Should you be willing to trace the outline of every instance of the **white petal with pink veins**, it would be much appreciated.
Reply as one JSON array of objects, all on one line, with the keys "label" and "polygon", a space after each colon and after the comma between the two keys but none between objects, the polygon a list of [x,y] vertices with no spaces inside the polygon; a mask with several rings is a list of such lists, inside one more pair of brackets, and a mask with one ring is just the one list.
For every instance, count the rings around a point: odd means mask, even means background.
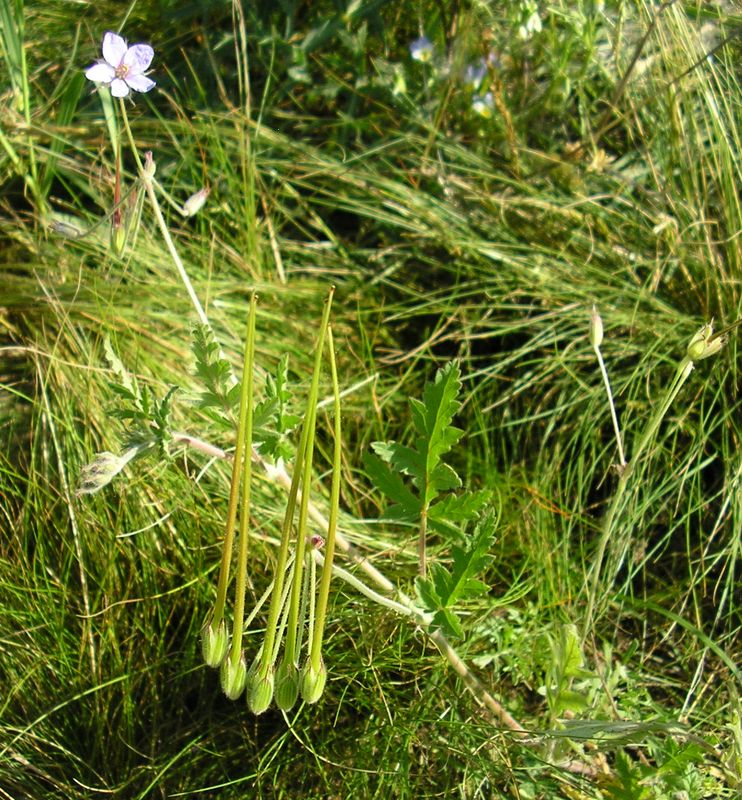
[{"label": "white petal with pink veins", "polygon": [[118,67],[122,62],[127,51],[127,43],[123,38],[116,34],[109,31],[104,36],[102,47],[102,53],[105,60],[113,67]]},{"label": "white petal with pink veins", "polygon": [[89,67],[85,72],[87,78],[92,81],[102,83],[109,83],[115,78],[115,71],[112,66],[104,62],[100,62]]},{"label": "white petal with pink veins", "polygon": [[117,97],[126,97],[129,93],[129,88],[126,82],[122,79],[116,78],[111,83],[110,87],[112,96]]},{"label": "white petal with pink veins", "polygon": [[140,74],[148,68],[154,56],[154,52],[151,46],[144,44],[137,44],[128,48],[123,58],[123,63],[130,68],[130,74]]},{"label": "white petal with pink veins", "polygon": [[139,92],[145,93],[150,91],[156,84],[154,81],[143,75],[130,75],[125,79],[128,86]]}]

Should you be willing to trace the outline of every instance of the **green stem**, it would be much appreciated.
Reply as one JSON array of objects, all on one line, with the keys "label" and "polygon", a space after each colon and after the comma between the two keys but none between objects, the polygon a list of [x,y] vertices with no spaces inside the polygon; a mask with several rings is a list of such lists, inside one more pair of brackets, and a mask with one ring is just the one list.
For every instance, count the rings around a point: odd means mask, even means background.
[{"label": "green stem", "polygon": [[[235,521],[236,521],[242,464],[245,447],[248,408],[251,404],[250,392],[252,384],[250,378],[253,370],[248,371],[252,338],[250,333],[254,325],[254,305],[255,297],[254,292],[251,298],[250,312],[248,320],[243,363],[243,379],[240,395],[240,408],[230,490],[229,500],[217,593],[212,622],[215,627],[220,624],[224,614],[232,553]],[[250,463],[250,452],[245,459],[247,470]]]},{"label": "green stem", "polygon": [[602,568],[607,546],[614,533],[614,522],[622,505],[628,484],[644,452],[652,441],[661,423],[693,368],[693,362],[687,355],[682,360],[659,408],[647,425],[638,443],[634,454],[621,473],[612,502],[604,519],[601,536],[593,563],[591,585],[588,595],[583,640],[587,637],[592,625]]},{"label": "green stem", "polygon": [[[276,577],[266,629],[266,637],[258,670],[259,678],[266,679],[273,662],[273,651],[277,633],[277,626],[282,604],[281,600],[293,519],[310,429],[309,422],[312,394],[316,402],[317,389],[319,374],[316,368],[310,395],[310,401],[302,431],[292,478],[291,477],[289,492],[282,530],[282,534],[277,564],[275,573]],[[334,286],[325,302],[325,310],[320,334],[323,342],[334,291]],[[308,501],[309,487],[307,483],[303,489],[302,504],[306,505]],[[299,569],[300,555],[297,546],[295,569]],[[317,350],[321,358],[321,345]],[[307,500],[303,500],[306,494]]]},{"label": "green stem", "polygon": [[243,451],[245,455],[243,471],[242,500],[239,539],[239,551],[235,601],[233,637],[230,657],[235,666],[241,656],[246,586],[249,532],[252,463],[250,455],[252,447],[253,425],[254,365],[257,296],[253,291],[250,300],[248,326],[246,341],[240,413],[242,417],[242,397],[246,397],[246,405],[243,438]]},{"label": "green stem", "polygon": [[625,467],[627,463],[625,457],[620,429],[607,370],[599,347],[597,344],[594,348],[608,398],[610,411],[619,454],[619,463],[621,468]]},{"label": "green stem", "polygon": [[[419,573],[422,578],[426,578],[427,568],[426,543],[427,531],[428,505],[426,500],[420,512],[420,525],[418,537],[418,559]],[[427,472],[423,495],[427,497],[429,484],[427,478]]]},{"label": "green stem", "polygon": [[287,631],[286,648],[286,659],[292,664],[296,663],[297,655],[296,649],[298,632],[299,613],[306,542],[309,499],[311,491],[312,467],[315,434],[320,372],[325,339],[329,324],[329,319],[334,287],[330,291],[325,306],[316,349],[313,376],[308,401],[304,427],[307,433],[304,445],[303,473],[301,484],[302,491],[297,532],[295,572],[293,580]]},{"label": "green stem", "polygon": [[342,443],[340,392],[332,332],[331,326],[328,326],[327,334],[334,400],[334,435],[333,466],[330,505],[324,556],[324,563],[316,607],[316,614],[312,630],[310,656],[312,668],[318,672],[321,664],[321,653],[332,574],[339,507]]},{"label": "green stem", "polygon": [[147,168],[142,163],[130,127],[123,98],[120,98],[120,109],[127,137],[135,159],[140,177],[153,209],[155,218],[169,252],[200,321],[205,325],[209,325],[208,319],[177,251],[163,215],[157,197],[154,184],[154,175],[155,165],[150,153],[147,159]]}]

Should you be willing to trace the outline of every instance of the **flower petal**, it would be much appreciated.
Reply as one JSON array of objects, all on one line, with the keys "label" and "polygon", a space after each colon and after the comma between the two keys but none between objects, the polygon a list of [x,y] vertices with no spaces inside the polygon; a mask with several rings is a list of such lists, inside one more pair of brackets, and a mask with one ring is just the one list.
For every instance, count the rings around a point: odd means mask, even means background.
[{"label": "flower petal", "polygon": [[125,81],[116,77],[111,83],[110,86],[112,96],[117,97],[126,97],[129,93],[129,88]]},{"label": "flower petal", "polygon": [[100,83],[109,83],[115,78],[115,71],[112,66],[104,62],[98,62],[85,70],[85,75],[89,80]]},{"label": "flower petal", "polygon": [[127,42],[120,36],[110,31],[105,33],[102,45],[102,53],[106,62],[115,68],[120,65],[127,51]]},{"label": "flower petal", "polygon": [[128,48],[123,58],[123,62],[129,69],[129,75],[138,75],[145,71],[149,66],[154,56],[154,52],[151,46],[144,44],[137,44]]},{"label": "flower petal", "polygon": [[149,92],[156,84],[154,81],[143,75],[133,75],[129,74],[125,79],[130,88],[142,93]]}]

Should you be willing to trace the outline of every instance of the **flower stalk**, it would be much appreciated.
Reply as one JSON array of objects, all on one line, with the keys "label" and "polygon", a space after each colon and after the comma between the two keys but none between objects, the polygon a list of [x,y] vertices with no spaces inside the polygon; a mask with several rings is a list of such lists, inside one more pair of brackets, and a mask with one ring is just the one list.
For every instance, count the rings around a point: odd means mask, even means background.
[{"label": "flower stalk", "polygon": [[593,305],[591,314],[590,341],[597,358],[603,381],[608,399],[611,416],[619,454],[619,469],[622,470],[626,467],[626,462],[621,433],[612,393],[610,382],[600,348],[603,338],[603,323],[597,308]]},{"label": "flower stalk", "polygon": [[[260,713],[267,708],[272,697],[273,681],[273,665],[275,661],[279,618],[283,604],[282,597],[294,516],[300,483],[302,483],[302,497],[293,575],[292,594],[289,609],[287,643],[285,658],[291,663],[295,663],[296,628],[298,620],[299,597],[304,553],[304,542],[306,527],[311,468],[307,476],[304,464],[307,457],[311,462],[311,449],[307,447],[314,428],[319,382],[319,368],[334,290],[332,286],[325,303],[325,307],[321,324],[315,359],[315,367],[292,479],[290,484],[275,574],[275,579],[262,651],[251,668],[252,681],[248,679],[248,699],[253,713]],[[271,697],[267,697],[269,684]],[[294,608],[294,595],[296,595],[296,605]],[[289,636],[292,645],[289,649]]]},{"label": "flower stalk", "polygon": [[322,575],[316,605],[311,636],[310,651],[304,673],[305,677],[303,692],[304,699],[310,703],[318,701],[324,687],[324,680],[318,693],[319,676],[325,672],[321,654],[332,575],[339,508],[342,446],[342,428],[339,384],[331,325],[328,326],[327,337],[333,390],[334,438],[332,476],[329,516],[327,528]]},{"label": "flower stalk", "polygon": [[588,636],[593,624],[600,579],[608,545],[615,536],[615,522],[624,506],[628,485],[643,455],[655,438],[657,431],[683,386],[693,370],[695,362],[714,355],[719,352],[724,343],[723,337],[713,335],[713,324],[708,322],[692,338],[687,347],[686,354],[679,362],[674,376],[657,410],[647,424],[639,440],[631,458],[621,471],[614,496],[603,523],[601,536],[590,573],[590,588],[588,594],[583,633],[583,641]]},{"label": "flower stalk", "polygon": [[225,691],[231,699],[236,699],[244,688],[246,677],[246,667],[242,651],[242,646],[248,557],[252,467],[250,455],[252,446],[254,394],[254,363],[257,295],[253,292],[250,299],[241,392],[240,421],[244,417],[242,431],[238,433],[242,440],[242,451],[245,455],[242,470],[242,488],[239,542],[232,641],[229,656],[223,668],[237,676],[233,678],[235,693],[231,694]]},{"label": "flower stalk", "polygon": [[[252,364],[254,360],[254,337],[256,296],[252,293],[247,324],[247,331],[243,361],[243,379],[240,395],[240,407],[227,513],[220,569],[217,587],[217,594],[214,608],[204,627],[205,635],[209,635],[208,628],[218,629],[223,622],[232,555],[235,523],[237,516],[241,477],[245,450],[251,447],[247,438],[248,414],[252,425],[251,411],[252,407]],[[244,470],[249,471],[251,467],[248,449]],[[246,524],[244,512],[241,524]]]},{"label": "flower stalk", "polygon": [[303,462],[303,473],[301,483],[301,497],[296,542],[296,553],[295,570],[290,601],[285,652],[285,658],[295,665],[298,659],[297,641],[300,637],[300,621],[299,608],[301,599],[304,559],[308,527],[308,512],[316,425],[317,405],[319,390],[319,379],[325,339],[329,328],[329,319],[333,290],[331,290],[326,303],[322,320],[316,349],[313,375],[309,395],[305,419],[306,438]]}]

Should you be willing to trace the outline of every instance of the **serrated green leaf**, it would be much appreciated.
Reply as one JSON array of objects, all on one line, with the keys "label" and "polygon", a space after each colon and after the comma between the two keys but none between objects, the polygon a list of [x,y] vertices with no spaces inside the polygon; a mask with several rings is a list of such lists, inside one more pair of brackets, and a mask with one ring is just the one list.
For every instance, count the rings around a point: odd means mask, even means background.
[{"label": "serrated green leaf", "polygon": [[376,487],[388,498],[392,501],[393,505],[387,510],[386,515],[402,521],[406,520],[413,521],[419,517],[420,511],[420,501],[405,485],[400,475],[392,471],[387,464],[377,456],[367,453],[364,457],[364,465],[369,476]]},{"label": "serrated green leaf", "polygon": [[289,387],[288,368],[288,355],[283,355],[277,364],[275,376],[267,375],[265,387],[265,397],[255,408],[253,437],[259,452],[275,459],[281,458],[287,461],[292,455],[292,447],[288,436],[302,420],[301,416],[290,412],[290,404],[293,397]]},{"label": "serrated green leaf", "polygon": [[[461,431],[451,427],[452,418],[460,407],[458,396],[461,387],[460,370],[457,362],[453,361],[438,370],[434,381],[426,384],[423,395],[423,402],[415,401],[413,405],[413,420],[419,433],[427,439],[429,452],[432,458],[436,459],[461,437]],[[429,464],[430,469],[435,464]]]},{"label": "serrated green leaf", "polygon": [[[434,469],[430,475],[429,483],[431,484],[431,490],[436,497],[439,492],[448,491],[462,487],[461,480],[455,470],[447,464],[440,462]],[[432,496],[428,502],[433,499]]]},{"label": "serrated green leaf", "polygon": [[430,626],[431,630],[440,629],[450,639],[460,639],[464,638],[464,631],[458,618],[448,609],[440,609],[434,616]]},{"label": "serrated green leaf", "polygon": [[429,578],[417,577],[416,582],[417,594],[423,609],[428,613],[433,613],[433,627],[439,627],[451,636],[460,637],[464,634],[454,608],[455,603],[478,596],[489,591],[489,586],[474,576],[485,567],[490,559],[488,552],[494,533],[494,517],[488,516],[480,524],[467,549],[453,547],[453,562],[451,570],[437,561],[429,565]]},{"label": "serrated green leaf", "polygon": [[451,522],[457,521],[463,522],[475,519],[479,514],[491,496],[490,491],[483,490],[474,492],[468,492],[460,495],[446,494],[441,500],[430,506],[428,513],[429,520],[443,520]]},{"label": "serrated green leaf", "polygon": [[431,580],[418,576],[415,581],[416,591],[422,608],[429,613],[433,613],[440,609],[441,605],[441,601]]},{"label": "serrated green leaf", "polygon": [[[452,419],[459,407],[458,394],[461,388],[460,371],[457,362],[451,362],[437,372],[434,381],[427,383],[423,393],[423,401],[410,398],[413,425],[417,435],[412,447],[393,442],[373,442],[372,447],[377,457],[388,465],[386,471],[374,464],[370,471],[377,487],[403,508],[405,518],[416,508],[418,515],[429,508],[440,493],[460,488],[461,480],[451,466],[442,462],[441,458],[461,437],[462,431],[451,425]],[[433,519],[434,528],[445,530],[442,513]],[[411,478],[411,488],[406,488],[399,475]],[[437,512],[442,512],[446,506],[441,506]],[[392,516],[399,514],[397,508]]]},{"label": "serrated green leaf", "polygon": [[204,409],[215,408],[222,412],[221,422],[233,423],[233,412],[239,401],[240,385],[232,380],[231,364],[220,356],[220,348],[210,327],[203,324],[194,325],[192,347],[195,359],[195,373],[205,387],[198,398],[198,406]]},{"label": "serrated green leaf", "polygon": [[489,521],[485,521],[479,527],[468,549],[464,549],[456,546],[452,548],[453,565],[446,590],[440,593],[444,606],[450,606],[460,600],[480,594],[482,585],[474,576],[486,567],[490,559],[488,552],[494,533],[494,524]]},{"label": "serrated green leaf", "polygon": [[424,465],[420,454],[412,448],[392,442],[374,442],[371,446],[379,457],[390,465],[396,471],[414,478],[415,484],[419,489],[424,476]]},{"label": "serrated green leaf", "polygon": [[447,568],[439,563],[435,562],[430,565],[430,574],[432,583],[436,594],[440,601],[439,606],[443,607],[448,604],[448,600],[450,593],[450,589],[452,577]]}]

